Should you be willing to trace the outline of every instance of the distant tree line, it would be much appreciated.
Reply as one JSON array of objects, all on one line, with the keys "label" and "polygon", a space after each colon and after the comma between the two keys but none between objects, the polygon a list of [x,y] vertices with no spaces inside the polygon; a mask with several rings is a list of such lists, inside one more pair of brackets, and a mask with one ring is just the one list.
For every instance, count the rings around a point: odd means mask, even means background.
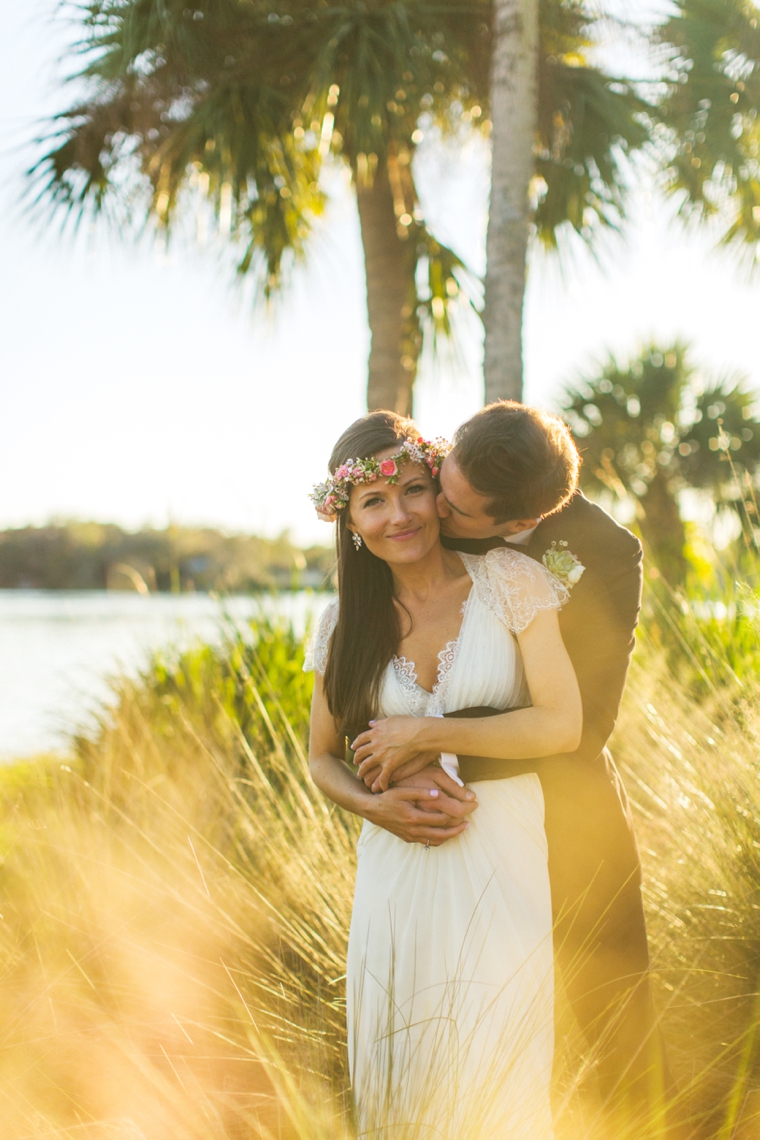
[{"label": "distant tree line", "polygon": [[87,522],[70,522],[40,527],[27,527],[0,531],[0,588],[63,589],[126,589],[144,593],[192,590],[238,592],[309,587],[319,588],[330,583],[332,555],[324,546],[302,549],[294,544],[286,533],[272,539],[240,534],[225,534],[215,529],[172,526],[162,530],[145,529],[132,533],[116,525]]}]

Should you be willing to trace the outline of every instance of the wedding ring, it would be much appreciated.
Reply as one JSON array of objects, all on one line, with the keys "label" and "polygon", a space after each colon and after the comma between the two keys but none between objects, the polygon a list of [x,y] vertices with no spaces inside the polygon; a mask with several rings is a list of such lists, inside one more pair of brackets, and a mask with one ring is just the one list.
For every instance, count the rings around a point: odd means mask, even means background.
[{"label": "wedding ring", "polygon": [[428,851],[430,850],[430,843],[429,838],[428,840],[424,846],[423,850]]}]

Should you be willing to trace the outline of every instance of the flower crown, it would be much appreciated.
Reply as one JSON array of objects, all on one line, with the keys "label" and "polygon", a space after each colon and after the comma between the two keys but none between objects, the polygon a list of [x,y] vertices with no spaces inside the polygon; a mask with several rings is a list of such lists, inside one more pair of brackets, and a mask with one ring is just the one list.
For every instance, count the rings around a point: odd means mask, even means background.
[{"label": "flower crown", "polygon": [[442,461],[451,450],[451,446],[445,439],[437,438],[433,442],[419,438],[405,440],[397,454],[380,462],[375,457],[350,459],[338,468],[327,481],[316,485],[309,496],[315,505],[318,516],[325,521],[334,521],[339,511],[348,505],[351,486],[372,483],[381,477],[386,478],[389,484],[397,484],[401,466],[407,463],[425,463],[434,477],[438,475]]}]

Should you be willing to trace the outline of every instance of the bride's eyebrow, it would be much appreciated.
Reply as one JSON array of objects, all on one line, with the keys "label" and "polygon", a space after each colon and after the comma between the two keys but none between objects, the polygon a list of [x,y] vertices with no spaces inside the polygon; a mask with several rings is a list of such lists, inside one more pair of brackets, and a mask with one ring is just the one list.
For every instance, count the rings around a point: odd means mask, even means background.
[{"label": "bride's eyebrow", "polygon": [[358,499],[359,505],[368,498],[381,494],[385,489],[385,485],[378,486],[380,487],[371,486],[367,488],[359,494]]}]

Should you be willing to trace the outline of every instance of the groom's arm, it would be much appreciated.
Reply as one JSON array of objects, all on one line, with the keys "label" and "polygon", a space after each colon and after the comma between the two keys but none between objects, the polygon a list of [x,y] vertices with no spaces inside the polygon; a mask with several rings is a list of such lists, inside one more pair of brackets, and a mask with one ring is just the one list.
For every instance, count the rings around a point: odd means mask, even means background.
[{"label": "groom's arm", "polygon": [[[614,542],[599,554],[603,576],[596,574],[584,575],[575,587],[570,601],[561,615],[560,623],[577,677],[583,706],[584,722],[581,744],[576,751],[565,756],[569,762],[591,762],[602,752],[614,728],[624,690],[641,602],[642,572],[641,544],[628,531],[618,530]],[[536,769],[537,762],[502,760],[481,757],[459,756],[460,774],[466,783],[487,779],[506,778]]]}]

